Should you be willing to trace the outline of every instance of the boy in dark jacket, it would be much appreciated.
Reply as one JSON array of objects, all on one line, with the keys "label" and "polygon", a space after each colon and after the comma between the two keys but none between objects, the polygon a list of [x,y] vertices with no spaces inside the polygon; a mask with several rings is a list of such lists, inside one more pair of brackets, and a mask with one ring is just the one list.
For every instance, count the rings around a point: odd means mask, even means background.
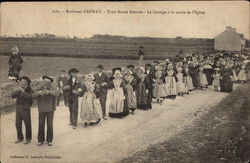
[{"label": "boy in dark jacket", "polygon": [[60,98],[62,94],[64,98],[64,102],[65,106],[68,106],[68,100],[69,92],[65,90],[63,90],[64,87],[67,83],[68,77],[65,70],[61,70],[60,72],[60,76],[58,76],[57,81],[57,85],[59,89],[60,93],[57,100],[57,106],[59,106]]}]

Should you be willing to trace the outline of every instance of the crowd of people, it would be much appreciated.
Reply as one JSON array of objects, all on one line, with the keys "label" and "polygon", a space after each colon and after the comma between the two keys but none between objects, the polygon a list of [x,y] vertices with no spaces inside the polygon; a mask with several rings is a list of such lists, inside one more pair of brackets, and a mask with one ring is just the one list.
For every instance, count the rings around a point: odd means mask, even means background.
[{"label": "crowd of people", "polygon": [[247,56],[234,53],[222,53],[219,55],[203,54],[195,53],[182,55],[178,55],[173,59],[167,59],[161,63],[156,60],[151,63],[148,63],[143,66],[141,56],[139,66],[129,65],[125,67],[117,67],[113,68],[111,73],[106,73],[103,65],[98,65],[96,74],[88,73],[83,80],[79,78],[79,70],[73,68],[68,71],[62,69],[56,81],[57,87],[53,86],[54,79],[44,74],[41,88],[35,91],[31,90],[30,86],[31,80],[26,76],[19,78],[20,87],[16,90],[12,92],[12,97],[17,99],[16,121],[17,135],[18,139],[15,143],[23,142],[24,138],[22,132],[22,121],[24,121],[26,128],[26,139],[25,144],[29,143],[31,139],[31,128],[30,107],[34,98],[38,100],[39,121],[38,146],[42,145],[45,140],[45,118],[47,121],[47,135],[46,139],[48,145],[52,145],[53,133],[53,117],[56,107],[59,103],[62,94],[64,98],[64,103],[69,109],[69,125],[76,130],[78,123],[78,111],[80,111],[80,117],[84,127],[97,124],[103,120],[107,120],[107,117],[116,118],[122,118],[130,115],[135,115],[136,108],[144,110],[152,109],[152,101],[162,106],[163,100],[173,100],[178,96],[184,97],[188,95],[194,90],[203,90],[212,85],[214,91],[229,92],[233,92],[233,83],[244,83],[250,79],[249,70],[249,64]]}]

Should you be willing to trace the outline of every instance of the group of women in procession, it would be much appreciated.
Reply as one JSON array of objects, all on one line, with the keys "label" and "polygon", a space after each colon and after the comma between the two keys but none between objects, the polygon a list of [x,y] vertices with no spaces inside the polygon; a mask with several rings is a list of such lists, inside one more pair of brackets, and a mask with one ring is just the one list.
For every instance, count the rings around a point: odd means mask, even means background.
[{"label": "group of women in procession", "polygon": [[[177,56],[172,62],[167,58],[163,64],[156,60],[150,64],[146,64],[145,67],[141,66],[128,65],[127,67],[117,67],[112,69],[112,75],[103,83],[96,83],[94,75],[90,74],[86,75],[86,80],[83,84],[87,88],[83,96],[81,108],[81,117],[85,125],[98,123],[103,115],[104,120],[107,113],[110,117],[117,118],[121,118],[127,116],[130,112],[133,116],[136,109],[140,109],[147,110],[152,108],[152,102],[154,98],[156,103],[161,104],[166,99],[174,99],[178,96],[188,95],[192,91],[196,89],[202,90],[208,88],[208,86],[213,86],[214,91],[229,92],[233,91],[233,83],[238,82],[244,83],[250,78],[246,69],[247,63],[245,58],[236,54],[230,55],[226,53],[217,57],[210,55],[199,55],[195,53],[190,55],[188,53],[185,58]],[[105,98],[103,106],[98,102],[100,96],[98,91],[100,88],[106,90],[104,94]],[[103,66],[99,65],[98,67],[102,73]],[[105,114],[100,113],[101,109]]]},{"label": "group of women in procession", "polygon": [[[111,73],[105,73],[103,65],[98,65],[96,74],[88,73],[81,81],[79,71],[74,67],[67,72],[63,69],[57,79],[57,89],[52,85],[54,78],[46,75],[42,76],[43,81],[40,90],[32,90],[30,86],[31,80],[26,76],[19,78],[19,73],[21,69],[23,61],[21,57],[18,53],[16,46],[12,49],[13,53],[9,60],[10,69],[9,72],[9,79],[20,81],[20,88],[15,89],[11,94],[13,98],[17,98],[16,124],[18,139],[16,143],[23,141],[22,128],[22,121],[24,121],[26,128],[26,145],[31,141],[31,120],[30,109],[33,98],[38,100],[39,124],[38,145],[41,145],[45,139],[44,135],[45,119],[47,119],[47,140],[49,145],[52,145],[53,131],[53,116],[56,109],[56,101],[58,107],[60,99],[60,95],[64,95],[64,104],[69,107],[70,117],[70,124],[75,130],[78,123],[78,110],[80,110],[80,116],[85,127],[99,123],[102,119],[107,120],[107,116],[114,118],[123,118],[130,114],[134,115],[136,109],[148,110],[152,108],[152,102],[162,105],[163,101],[168,99],[173,100],[178,96],[184,97],[194,90],[203,90],[213,85],[214,91],[229,92],[233,92],[233,84],[238,82],[243,83],[250,79],[249,70],[250,66],[249,57],[243,55],[231,53],[223,53],[219,55],[193,53],[180,56],[179,54],[173,59],[167,59],[161,63],[157,60],[142,66],[143,55],[145,55],[141,49],[139,66],[129,65],[125,67],[117,67],[113,68]],[[80,105],[80,109],[78,107],[79,97],[81,97]]]}]

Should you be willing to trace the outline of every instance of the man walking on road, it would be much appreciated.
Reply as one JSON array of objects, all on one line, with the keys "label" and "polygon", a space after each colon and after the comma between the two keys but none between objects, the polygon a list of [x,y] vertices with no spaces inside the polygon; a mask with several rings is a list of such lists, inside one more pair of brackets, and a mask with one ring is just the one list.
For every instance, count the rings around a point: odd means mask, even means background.
[{"label": "man walking on road", "polygon": [[65,91],[69,91],[68,101],[68,105],[70,113],[70,121],[69,125],[72,125],[72,128],[75,129],[76,129],[77,125],[78,115],[78,97],[82,95],[82,90],[80,81],[77,78],[77,74],[79,71],[75,68],[73,68],[69,70],[69,74],[70,76],[64,88]]},{"label": "man walking on road", "polygon": [[32,136],[31,127],[31,121],[30,108],[32,104],[32,97],[31,93],[32,91],[30,85],[31,81],[28,77],[24,76],[19,79],[19,88],[18,88],[12,92],[11,96],[12,98],[16,98],[16,121],[17,137],[17,141],[15,141],[15,144],[22,142],[24,138],[23,136],[22,129],[22,122],[23,120],[25,125],[26,131],[26,142],[25,140],[24,144],[29,144],[31,140]]},{"label": "man walking on road", "polygon": [[53,134],[53,126],[54,112],[56,109],[56,97],[58,97],[59,92],[56,88],[52,86],[52,84],[54,80],[49,76],[45,76],[47,75],[43,76],[42,75],[43,82],[42,80],[42,85],[41,89],[33,94],[33,97],[38,99],[39,122],[38,137],[38,144],[36,145],[40,146],[44,143],[45,139],[45,134],[44,130],[45,126],[45,118],[47,121],[47,134],[46,141],[48,142],[48,146],[52,146]]},{"label": "man walking on road", "polygon": [[108,77],[104,72],[103,74],[103,69],[104,69],[103,65],[98,65],[97,67],[98,71],[94,76],[97,87],[96,91],[95,91],[98,98],[100,98],[101,107],[102,109],[103,119],[106,120],[107,120],[106,115],[106,103],[107,93],[107,89],[106,87],[108,83]]}]

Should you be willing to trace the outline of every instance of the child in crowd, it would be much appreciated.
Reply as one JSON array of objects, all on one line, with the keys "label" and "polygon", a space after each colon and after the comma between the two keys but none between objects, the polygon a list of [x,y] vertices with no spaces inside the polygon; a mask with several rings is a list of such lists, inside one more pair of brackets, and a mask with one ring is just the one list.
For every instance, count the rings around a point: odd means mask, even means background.
[{"label": "child in crowd", "polygon": [[166,91],[167,93],[167,97],[171,99],[175,99],[177,94],[176,85],[177,80],[176,73],[174,70],[173,64],[171,63],[169,63],[167,67],[165,81],[166,81],[165,86]]},{"label": "child in crowd", "polygon": [[161,66],[157,66],[156,68],[155,77],[155,85],[153,93],[153,95],[156,99],[157,101],[157,103],[162,104],[163,99],[161,98],[165,98],[167,95],[166,91],[164,87],[164,79],[162,73],[162,68]]},{"label": "child in crowd", "polygon": [[191,92],[194,88],[192,78],[190,75],[188,64],[184,64],[184,68],[183,75],[184,75],[186,79],[185,82],[185,86],[188,92],[187,93]]},{"label": "child in crowd", "polygon": [[241,83],[245,83],[247,78],[247,74],[246,67],[245,65],[242,65],[238,75],[238,79]]},{"label": "child in crowd", "polygon": [[219,68],[215,68],[214,71],[213,77],[213,81],[212,85],[214,86],[214,91],[218,91],[217,92],[219,91],[220,81],[221,76],[220,73],[220,69]]},{"label": "child in crowd", "polygon": [[201,86],[201,90],[203,88],[207,88],[208,86],[208,81],[205,73],[204,72],[204,65],[205,64],[201,63],[199,69],[199,77]]}]

